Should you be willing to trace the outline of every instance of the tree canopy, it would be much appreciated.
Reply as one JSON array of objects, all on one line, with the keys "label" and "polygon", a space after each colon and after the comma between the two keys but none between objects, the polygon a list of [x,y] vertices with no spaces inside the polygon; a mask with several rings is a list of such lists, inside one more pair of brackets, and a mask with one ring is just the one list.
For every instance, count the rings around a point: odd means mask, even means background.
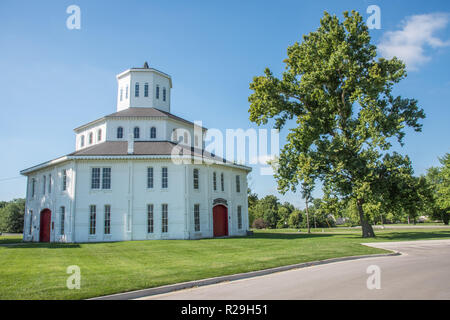
[{"label": "tree canopy", "polygon": [[296,190],[297,186],[304,182],[312,183],[318,178],[331,191],[341,197],[354,200],[357,206],[364,237],[375,236],[362,205],[372,198],[389,197],[389,190],[399,177],[413,174],[410,159],[397,153],[389,153],[392,141],[396,139],[402,146],[406,126],[421,132],[420,120],[425,117],[423,110],[418,107],[416,100],[393,95],[394,85],[406,77],[405,65],[397,58],[390,59],[378,58],[376,48],[371,42],[371,38],[366,25],[358,12],[350,12],[345,12],[343,21],[325,12],[318,29],[304,36],[301,43],[296,42],[287,49],[286,69],[278,79],[267,67],[263,75],[255,77],[249,87],[254,92],[249,96],[250,108],[250,120],[259,125],[265,124],[272,118],[276,128],[282,129],[289,120],[295,120],[296,126],[290,128],[286,143],[279,156],[276,177],[280,191]]}]

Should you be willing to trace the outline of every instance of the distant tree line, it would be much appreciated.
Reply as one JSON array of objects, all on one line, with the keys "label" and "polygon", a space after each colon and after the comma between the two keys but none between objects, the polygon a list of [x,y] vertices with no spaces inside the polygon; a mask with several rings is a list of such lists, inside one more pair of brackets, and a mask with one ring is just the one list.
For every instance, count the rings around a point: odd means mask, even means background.
[{"label": "distant tree line", "polygon": [[[368,216],[368,222],[372,224],[407,223],[415,224],[420,221],[420,217],[425,216],[429,220],[442,222],[448,226],[450,218],[450,155],[448,152],[444,157],[439,159],[441,166],[429,168],[426,174],[419,177],[408,175],[390,186],[390,196],[383,199],[372,198],[364,203],[363,207]],[[260,198],[249,190],[248,200],[249,206],[249,224],[254,228],[307,228],[307,222],[306,209],[298,209],[288,202],[281,203],[275,195],[270,195]],[[309,221],[310,227],[325,228],[335,226],[338,219],[340,223],[352,226],[360,225],[360,217],[356,203],[347,199],[339,197],[325,187],[323,198],[309,198]]]},{"label": "distant tree line", "polygon": [[[258,200],[258,196],[249,190],[249,194],[248,198],[249,204],[249,224],[254,228],[260,229],[265,228],[307,228],[307,223],[306,210],[297,209],[289,202],[280,203],[279,199],[273,195],[268,195]],[[335,220],[332,212],[325,210],[321,199],[313,199],[311,206],[309,207],[310,223],[311,227],[324,228],[335,226]]]},{"label": "distant tree line", "polygon": [[8,202],[2,201],[0,203],[0,232],[9,233],[23,233],[24,218],[25,204],[25,199],[15,199]]}]

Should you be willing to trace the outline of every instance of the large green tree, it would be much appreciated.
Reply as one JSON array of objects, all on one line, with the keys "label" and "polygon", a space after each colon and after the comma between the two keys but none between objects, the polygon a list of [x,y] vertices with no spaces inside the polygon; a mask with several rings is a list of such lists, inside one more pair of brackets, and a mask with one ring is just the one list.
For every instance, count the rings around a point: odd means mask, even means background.
[{"label": "large green tree", "polygon": [[349,13],[345,11],[343,23],[335,16],[325,13],[317,30],[304,36],[301,43],[296,42],[287,49],[286,69],[278,79],[267,67],[263,76],[255,76],[249,88],[254,92],[250,95],[250,120],[259,125],[267,123],[270,118],[275,120],[274,126],[281,129],[288,121],[294,119],[297,126],[290,128],[286,144],[281,151],[275,176],[280,190],[293,190],[313,172],[315,177],[334,192],[344,198],[354,201],[358,209],[363,237],[373,237],[374,233],[362,205],[371,197],[387,193],[386,185],[398,169],[410,166],[409,159],[398,154],[388,154],[393,138],[403,144],[404,128],[408,126],[417,131],[421,130],[420,118],[424,118],[424,112],[417,105],[417,101],[392,95],[393,86],[406,76],[405,65],[396,58],[391,59],[377,58],[376,47],[372,44],[368,29],[359,13],[353,11]]},{"label": "large green tree", "polygon": [[23,232],[24,219],[25,203],[25,199],[14,199],[13,201],[7,202],[5,206],[0,209],[0,231],[3,232],[19,233]]},{"label": "large green tree", "polygon": [[439,159],[443,167],[432,167],[428,169],[426,176],[427,180],[431,186],[431,189],[433,193],[434,205],[430,207],[429,213],[433,218],[438,219],[442,219],[445,224],[449,224],[450,216],[450,153],[446,153],[444,157]]}]

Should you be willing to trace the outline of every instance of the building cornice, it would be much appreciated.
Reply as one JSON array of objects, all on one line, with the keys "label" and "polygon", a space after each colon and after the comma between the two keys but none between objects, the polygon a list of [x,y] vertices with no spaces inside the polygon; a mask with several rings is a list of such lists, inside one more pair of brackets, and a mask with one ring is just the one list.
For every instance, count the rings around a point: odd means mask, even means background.
[{"label": "building cornice", "polygon": [[167,160],[177,160],[185,164],[219,165],[233,168],[243,170],[248,172],[252,171],[252,168],[241,164],[220,161],[198,156],[184,155],[175,156],[171,155],[92,155],[88,156],[65,156],[49,161],[40,164],[20,171],[20,174],[26,175],[42,169],[68,161],[77,160],[152,160],[158,160],[162,159]]},{"label": "building cornice", "polygon": [[153,68],[130,68],[132,69],[128,69],[117,75],[116,76],[117,79],[119,79],[123,77],[132,72],[151,72],[156,73],[160,75],[169,79],[170,88],[172,88],[172,80],[171,76],[163,72]]}]

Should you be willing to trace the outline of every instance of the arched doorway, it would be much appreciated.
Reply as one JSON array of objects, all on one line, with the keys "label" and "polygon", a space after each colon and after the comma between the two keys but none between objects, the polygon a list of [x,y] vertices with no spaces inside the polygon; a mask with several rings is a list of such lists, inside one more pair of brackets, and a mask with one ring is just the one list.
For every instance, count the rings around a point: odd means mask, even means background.
[{"label": "arched doorway", "polygon": [[214,237],[227,236],[228,234],[228,218],[227,207],[223,205],[217,205],[213,207],[213,227]]},{"label": "arched doorway", "polygon": [[51,210],[47,209],[45,209],[41,211],[40,216],[40,234],[39,241],[42,242],[50,242],[50,237],[51,217]]}]

